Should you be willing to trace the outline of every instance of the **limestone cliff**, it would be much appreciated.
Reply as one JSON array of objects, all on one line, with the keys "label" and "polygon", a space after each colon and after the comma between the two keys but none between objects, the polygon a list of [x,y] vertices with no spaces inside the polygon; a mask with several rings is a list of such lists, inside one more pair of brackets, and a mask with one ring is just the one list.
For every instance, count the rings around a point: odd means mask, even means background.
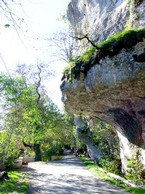
[{"label": "limestone cliff", "polygon": [[[82,65],[80,60],[78,64],[79,66],[79,76],[75,76],[71,81],[65,80],[61,86],[63,96],[63,100],[66,110],[74,114],[80,115],[84,115],[96,118],[97,117],[107,121],[114,126],[117,131],[120,141],[120,145],[122,164],[123,169],[125,170],[127,166],[126,161],[138,150],[140,150],[143,163],[145,167],[145,35],[130,47],[119,48],[119,51],[112,55],[107,54],[102,56],[99,60],[93,60],[93,66],[91,62],[92,57],[85,65],[89,67],[85,73],[81,69]],[[145,28],[145,14],[144,10],[145,2],[140,1],[141,4],[137,6],[134,1],[112,0],[72,0],[68,8],[68,17],[76,32],[81,31],[81,33],[91,33],[94,40],[101,41],[122,30],[131,25],[141,28]],[[135,36],[131,41],[134,41]]]},{"label": "limestone cliff", "polygon": [[[129,0],[131,1],[125,0],[71,0],[71,1],[68,7],[67,14],[68,20],[69,20],[72,27],[73,28],[76,35],[84,34],[88,34],[91,39],[95,42],[101,41],[104,40],[110,36],[121,31],[126,28],[134,27],[138,27],[143,28],[145,25],[145,16],[144,9],[145,3],[140,0]],[[86,49],[90,46],[87,41],[83,40],[81,43]],[[135,2],[142,2],[141,4],[140,4]],[[80,43],[78,40],[77,44],[79,44]],[[83,49],[80,50],[83,51]]]}]

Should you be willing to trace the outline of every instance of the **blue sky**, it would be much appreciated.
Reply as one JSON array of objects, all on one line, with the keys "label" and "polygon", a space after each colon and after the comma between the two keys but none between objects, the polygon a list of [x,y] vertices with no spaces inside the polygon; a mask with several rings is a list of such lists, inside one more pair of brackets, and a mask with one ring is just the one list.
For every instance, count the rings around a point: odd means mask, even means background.
[{"label": "blue sky", "polygon": [[[50,53],[52,52],[52,48],[49,47],[45,39],[51,37],[53,33],[65,27],[63,22],[57,19],[61,16],[59,15],[66,13],[67,6],[70,0],[24,0],[18,1],[20,0],[14,0],[15,4],[16,5],[12,4],[11,8],[20,18],[25,20],[19,23],[22,30],[17,33],[15,29],[11,26],[8,28],[4,28],[3,25],[10,22],[1,16],[0,21],[1,21],[0,38],[0,71],[6,72],[6,67],[10,73],[12,68],[14,70],[15,65],[25,63],[29,64],[30,63],[35,63],[38,59],[45,62],[50,61]],[[56,77],[49,82],[48,89],[51,90],[51,96],[56,104],[61,107],[62,106],[60,98],[61,98],[61,94],[59,90],[60,81],[61,73],[63,69],[66,64],[60,60],[59,62],[55,62],[51,65],[56,71]],[[17,3],[21,2],[21,6],[17,5]],[[6,66],[5,68],[4,62]]]}]

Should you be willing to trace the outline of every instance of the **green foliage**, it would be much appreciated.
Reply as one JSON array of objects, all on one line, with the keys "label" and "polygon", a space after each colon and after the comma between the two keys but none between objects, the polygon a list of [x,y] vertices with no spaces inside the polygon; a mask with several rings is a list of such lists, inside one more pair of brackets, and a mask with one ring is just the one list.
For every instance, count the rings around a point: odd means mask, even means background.
[{"label": "green foliage", "polygon": [[81,57],[80,60],[85,61],[91,60],[90,59],[90,58],[95,51],[96,50],[95,47],[92,47],[86,51]]},{"label": "green foliage", "polygon": [[90,68],[96,64],[103,58],[107,56],[112,57],[117,54],[124,48],[130,48],[134,46],[139,42],[143,41],[143,38],[145,38],[145,29],[127,29],[110,37],[106,40],[100,43],[96,44],[99,49],[97,50],[93,47],[92,47],[85,52],[82,56],[77,57],[74,59],[73,60],[73,66],[68,67],[65,71],[64,73],[67,75],[72,75],[70,76],[65,76],[69,79],[68,80],[75,78],[73,79],[79,78],[80,72],[82,72],[86,75]]},{"label": "green foliage", "polygon": [[[80,128],[77,127],[77,131],[83,135],[83,134],[87,134],[87,135],[91,140],[93,144],[94,148],[95,146],[97,151],[98,149],[101,154],[101,157],[97,163],[98,164],[104,169],[109,172],[112,172],[120,175],[121,173],[121,164],[120,155],[119,140],[115,130],[107,123],[99,119],[93,119],[93,126],[91,126],[91,130],[89,126],[88,128],[87,120],[84,118],[83,117],[84,125],[84,126]],[[82,143],[81,141],[76,143],[78,144],[78,145],[82,147]],[[113,138],[113,142],[112,140]]]},{"label": "green foliage", "polygon": [[124,183],[120,181],[119,181],[107,176],[107,174],[98,168],[99,167],[87,158],[83,157],[81,157],[81,158],[83,162],[88,168],[91,171],[97,175],[97,177],[104,181],[106,181],[112,184],[125,189],[127,191],[134,194],[143,194],[145,193],[145,189],[143,188],[135,188],[129,187]]},{"label": "green foliage", "polygon": [[141,155],[139,150],[138,150],[135,155],[135,156],[128,160],[128,166],[127,175],[126,177],[131,180],[137,184],[144,184],[145,182],[143,175],[143,173],[145,173],[143,168],[143,164],[141,162]]},{"label": "green foliage", "polygon": [[145,30],[143,29],[126,29],[128,30],[123,30],[123,31],[112,36],[105,41],[101,43],[98,44],[98,46],[99,46],[101,50],[105,52],[106,50],[106,54],[109,54],[110,50],[110,49],[117,48],[119,49],[119,51],[123,48],[130,48],[135,45],[140,41],[142,41],[145,36]]},{"label": "green foliage", "polygon": [[[120,161],[120,157],[119,142],[118,137],[114,129],[107,123],[98,119],[96,121],[96,125],[94,126],[92,131],[93,137],[93,141],[97,148],[102,151],[103,156],[100,162],[99,162],[100,164],[106,171],[111,172],[118,174],[122,173],[121,172],[120,165],[121,167]],[[113,142],[112,140],[113,138]]]},{"label": "green foliage", "polygon": [[[82,128],[78,129],[78,131],[82,134],[87,134],[90,139],[92,139],[93,145],[94,147],[95,145],[96,149],[100,151],[101,155],[101,159],[98,161],[97,162],[100,166],[108,172],[112,172],[116,174],[121,174],[121,164],[120,155],[119,140],[117,135],[114,129],[107,123],[99,119],[95,119],[97,120],[93,120],[94,125],[89,129],[87,124]],[[112,140],[113,138],[113,142]]]},{"label": "green foliage", "polygon": [[67,77],[68,82],[70,82],[74,79],[74,75],[73,75],[72,71],[76,64],[75,62],[77,61],[71,60],[68,65],[64,70],[64,73]]},{"label": "green foliage", "polygon": [[67,114],[61,114],[57,112],[52,113],[58,115],[55,117],[53,117],[53,123],[50,119],[50,125],[53,126],[46,130],[45,137],[41,147],[42,149],[42,156],[44,159],[45,160],[50,160],[50,156],[56,154],[61,154],[62,149],[66,146],[64,145],[69,145],[74,144],[74,139],[73,130],[74,124],[73,115]]},{"label": "green foliage", "polygon": [[21,173],[17,171],[10,171],[8,174],[10,178],[11,179],[7,180],[4,182],[0,184],[0,193],[3,194],[14,193],[27,194],[28,192],[29,185],[27,181],[27,175],[23,173]]},{"label": "green foliage", "polygon": [[136,7],[137,6],[138,6],[144,1],[142,0],[135,0]]},{"label": "green foliage", "polygon": [[4,26],[5,28],[9,28],[10,26],[10,24],[5,24]]},{"label": "green foliage", "polygon": [[118,175],[121,175],[120,169],[120,165],[121,165],[119,161],[117,163],[117,160],[111,160],[113,161],[109,160],[109,159],[108,155],[105,159],[105,157],[102,159],[101,159],[100,163],[103,168],[106,172],[111,172]]},{"label": "green foliage", "polygon": [[[72,131],[73,127],[71,122],[66,118],[64,114],[60,113],[55,105],[48,98],[45,94],[41,93],[39,94],[41,97],[38,103],[38,86],[32,85],[28,85],[24,77],[17,77],[11,78],[5,75],[0,75],[0,89],[4,99],[4,108],[8,108],[4,115],[4,122],[5,128],[18,138],[19,140],[23,140],[27,144],[31,145],[32,149],[34,148],[35,153],[37,154],[34,145],[38,144],[43,154],[44,158],[50,153],[57,152],[66,144],[70,144],[72,137]],[[6,147],[9,142],[5,141]]]},{"label": "green foliage", "polygon": [[17,148],[17,140],[15,136],[16,135],[11,134],[11,132],[9,131],[1,131],[0,134],[0,169],[3,170],[6,168],[7,169],[13,168],[14,167],[14,163],[15,159],[19,156],[19,150]]}]

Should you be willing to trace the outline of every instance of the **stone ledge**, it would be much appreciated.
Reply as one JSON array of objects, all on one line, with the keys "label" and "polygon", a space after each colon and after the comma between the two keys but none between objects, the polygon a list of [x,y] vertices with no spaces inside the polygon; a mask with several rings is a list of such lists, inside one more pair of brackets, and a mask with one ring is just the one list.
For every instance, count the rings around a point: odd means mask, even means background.
[{"label": "stone ledge", "polygon": [[108,172],[110,173],[107,173],[108,176],[115,179],[116,180],[120,181],[131,187],[137,187],[135,188],[139,187],[130,181],[125,179],[126,178],[119,177],[121,176]]}]

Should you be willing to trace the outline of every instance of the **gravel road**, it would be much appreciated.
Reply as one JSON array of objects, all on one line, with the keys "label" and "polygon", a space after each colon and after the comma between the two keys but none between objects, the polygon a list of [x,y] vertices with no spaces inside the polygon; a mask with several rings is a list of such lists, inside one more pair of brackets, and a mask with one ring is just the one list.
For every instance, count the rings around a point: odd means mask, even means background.
[{"label": "gravel road", "polygon": [[83,194],[123,194],[128,193],[123,190],[100,180],[89,171],[87,169],[80,160],[79,158],[73,156],[73,155],[70,155],[66,156],[61,160],[46,163],[44,162],[33,162],[28,164],[27,172],[30,174],[30,185],[29,194]]}]

